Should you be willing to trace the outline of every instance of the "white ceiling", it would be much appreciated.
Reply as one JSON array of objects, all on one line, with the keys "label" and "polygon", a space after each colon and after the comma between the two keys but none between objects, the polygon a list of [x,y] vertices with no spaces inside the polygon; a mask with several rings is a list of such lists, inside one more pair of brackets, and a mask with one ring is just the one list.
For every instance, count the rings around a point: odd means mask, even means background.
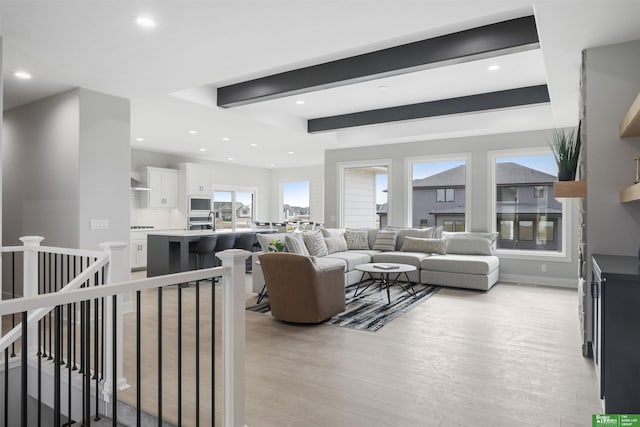
[{"label": "white ceiling", "polygon": [[[640,0],[563,0],[533,1],[515,0],[448,1],[350,0],[259,0],[249,1],[117,0],[4,1],[0,2],[0,30],[4,43],[4,108],[10,108],[77,86],[131,99],[132,112],[132,147],[229,162],[262,167],[282,167],[321,164],[327,149],[577,125],[580,59],[584,48],[640,38]],[[353,55],[533,13],[536,17],[541,49],[429,70],[228,109],[218,108],[210,96],[202,96],[200,89],[214,87]],[[431,100],[544,83],[549,85],[551,104],[350,129],[314,135],[307,134],[305,119],[366,109]],[[155,29],[139,28],[134,19],[143,13],[153,17],[159,23]],[[34,75],[30,81],[18,81],[12,73],[23,69]],[[488,73],[487,65],[499,62],[501,70]],[[297,99],[305,99],[305,105],[295,105]]]}]

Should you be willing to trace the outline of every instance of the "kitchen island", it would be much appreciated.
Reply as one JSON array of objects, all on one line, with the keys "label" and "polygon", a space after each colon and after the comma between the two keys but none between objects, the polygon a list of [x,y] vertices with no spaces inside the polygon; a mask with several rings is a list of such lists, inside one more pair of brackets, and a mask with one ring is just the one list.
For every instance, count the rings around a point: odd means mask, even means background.
[{"label": "kitchen island", "polygon": [[[150,277],[174,273],[187,271],[195,269],[195,258],[189,256],[189,248],[190,244],[195,244],[202,236],[225,235],[233,234],[237,237],[243,234],[250,233],[273,233],[269,230],[259,231],[247,229],[234,231],[228,230],[213,231],[209,230],[185,231],[151,232],[147,234],[147,277]],[[203,268],[213,267],[213,256],[205,262]]]}]

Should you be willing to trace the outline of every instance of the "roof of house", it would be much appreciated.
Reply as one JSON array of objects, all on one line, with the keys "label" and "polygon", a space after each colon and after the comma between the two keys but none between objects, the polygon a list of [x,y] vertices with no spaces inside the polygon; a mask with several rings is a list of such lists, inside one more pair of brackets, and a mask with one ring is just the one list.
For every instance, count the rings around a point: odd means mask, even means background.
[{"label": "roof of house", "polygon": [[[509,184],[531,184],[552,183],[558,179],[554,176],[519,164],[514,162],[496,163],[496,181],[498,185]],[[465,186],[465,165],[460,165],[425,178],[417,179],[413,181],[413,187],[442,187]]]}]

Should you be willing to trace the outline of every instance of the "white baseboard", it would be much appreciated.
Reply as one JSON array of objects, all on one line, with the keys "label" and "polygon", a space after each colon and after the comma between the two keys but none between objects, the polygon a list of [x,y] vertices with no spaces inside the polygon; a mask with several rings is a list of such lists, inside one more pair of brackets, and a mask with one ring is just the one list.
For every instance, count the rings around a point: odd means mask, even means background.
[{"label": "white baseboard", "polygon": [[527,284],[532,285],[538,285],[554,287],[578,289],[578,276],[574,279],[533,276],[521,275],[505,274],[500,274],[499,279],[499,283]]}]

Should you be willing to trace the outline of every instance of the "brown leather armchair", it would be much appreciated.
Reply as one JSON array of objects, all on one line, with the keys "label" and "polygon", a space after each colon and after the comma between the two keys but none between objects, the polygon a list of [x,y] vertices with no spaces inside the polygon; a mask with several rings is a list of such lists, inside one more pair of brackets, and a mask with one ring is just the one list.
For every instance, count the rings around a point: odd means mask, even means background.
[{"label": "brown leather armchair", "polygon": [[266,284],[272,315],[279,320],[297,323],[320,323],[339,313],[345,311],[345,297],[344,266],[336,267],[319,267],[307,256],[285,253],[266,253],[259,256],[260,261]]}]

